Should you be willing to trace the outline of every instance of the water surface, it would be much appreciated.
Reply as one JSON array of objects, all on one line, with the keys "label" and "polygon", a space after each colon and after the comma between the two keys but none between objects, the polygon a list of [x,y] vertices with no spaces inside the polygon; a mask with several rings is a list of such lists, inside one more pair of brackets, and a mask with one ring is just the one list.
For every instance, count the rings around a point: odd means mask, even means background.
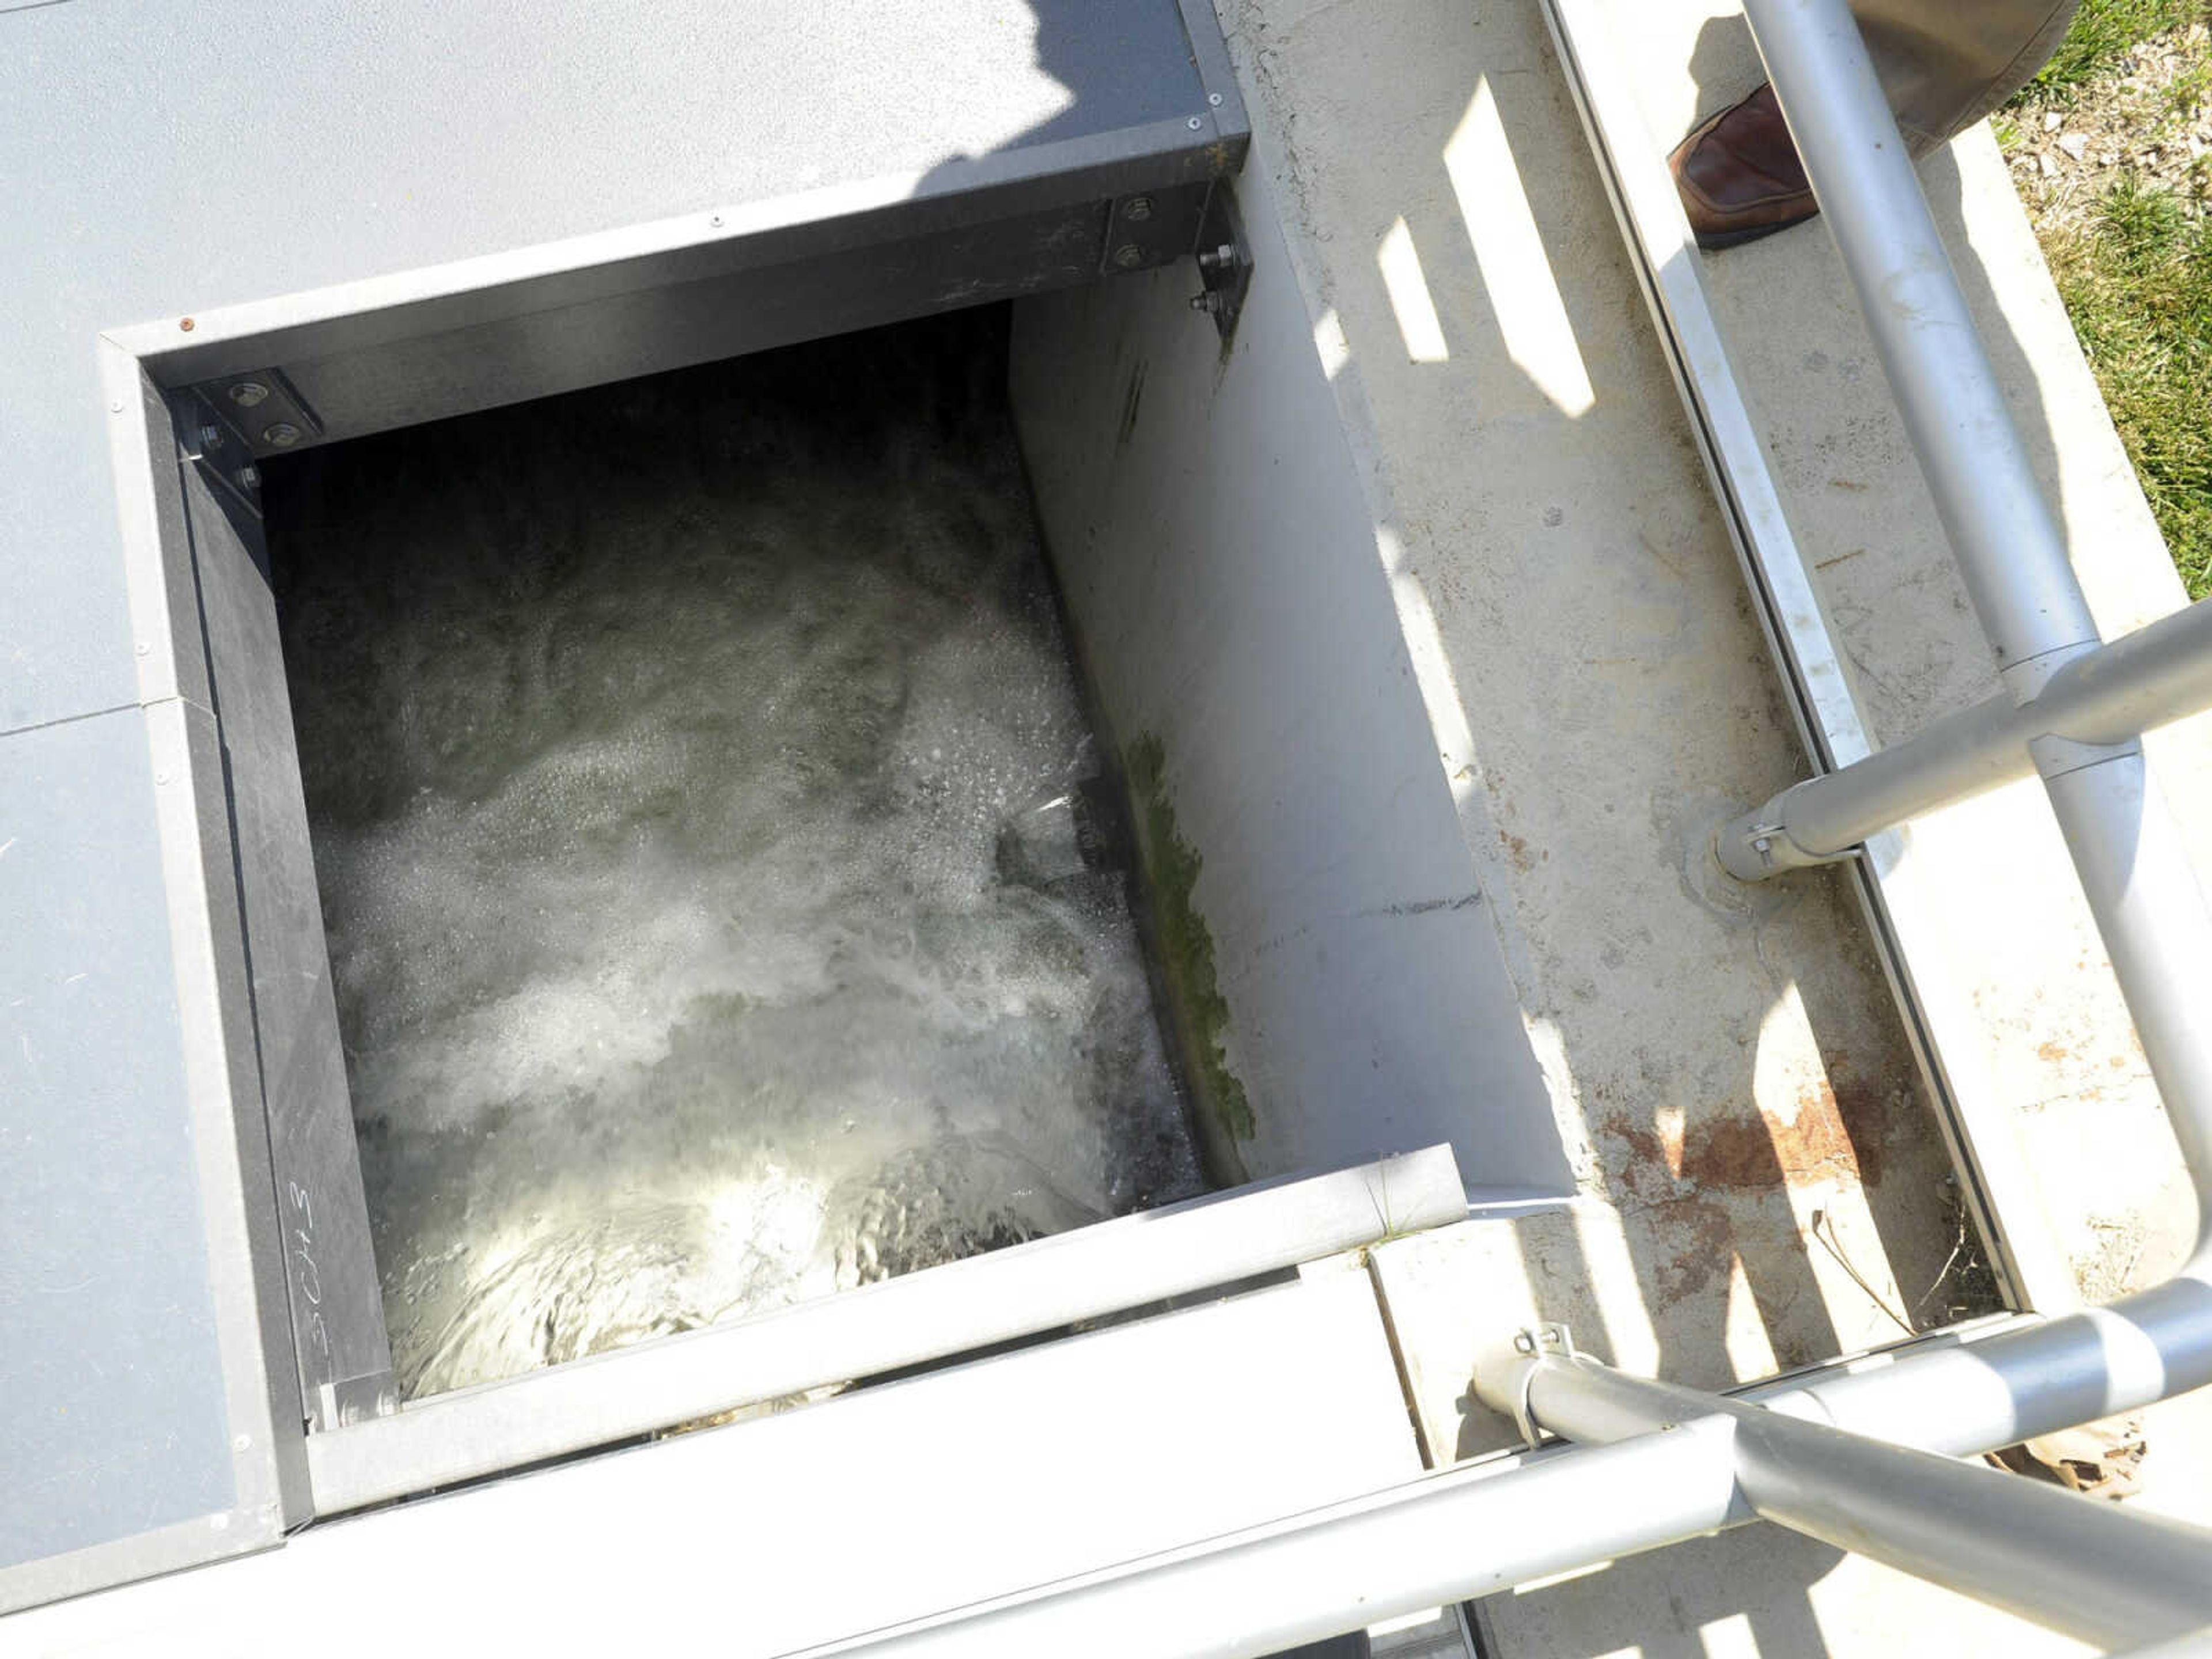
[{"label": "water surface", "polygon": [[403,1391],[419,1396],[848,1286],[1196,1191],[1200,1179],[1154,1017],[1126,888],[1126,863],[1058,625],[1004,405],[1002,319],[988,312],[788,351],[310,453],[270,481],[272,548],[316,858],[388,1320]]}]

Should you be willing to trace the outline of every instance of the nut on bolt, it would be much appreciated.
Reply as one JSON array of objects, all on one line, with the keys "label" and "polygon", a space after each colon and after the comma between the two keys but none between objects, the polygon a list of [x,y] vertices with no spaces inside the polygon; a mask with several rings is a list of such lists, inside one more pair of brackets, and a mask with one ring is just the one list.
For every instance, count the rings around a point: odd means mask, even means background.
[{"label": "nut on bolt", "polygon": [[204,449],[210,451],[219,450],[224,447],[225,439],[222,428],[212,423],[204,423],[199,428],[199,437]]},{"label": "nut on bolt", "polygon": [[299,428],[290,422],[276,422],[264,428],[261,434],[264,441],[270,446],[281,448],[291,447],[298,442],[302,434]]},{"label": "nut on bolt", "polygon": [[1236,252],[1233,244],[1223,243],[1212,249],[1200,251],[1195,257],[1200,269],[1206,270],[1227,270],[1234,265]]},{"label": "nut on bolt", "polygon": [[1188,303],[1193,311],[1218,314],[1224,311],[1226,305],[1225,296],[1218,290],[1208,290],[1192,296]]},{"label": "nut on bolt", "polygon": [[1112,257],[1115,264],[1124,270],[1133,269],[1142,262],[1144,256],[1142,250],[1134,243],[1126,243],[1115,249]]},{"label": "nut on bolt", "polygon": [[1153,210],[1153,201],[1150,196],[1139,195],[1129,198],[1123,205],[1122,213],[1126,219],[1133,222],[1141,222],[1150,219]]},{"label": "nut on bolt", "polygon": [[248,490],[254,490],[259,488],[261,481],[258,468],[251,464],[240,468],[235,477],[239,486]]},{"label": "nut on bolt", "polygon": [[265,384],[252,380],[245,380],[233,384],[228,389],[227,395],[233,403],[242,408],[256,407],[270,396],[270,389]]}]

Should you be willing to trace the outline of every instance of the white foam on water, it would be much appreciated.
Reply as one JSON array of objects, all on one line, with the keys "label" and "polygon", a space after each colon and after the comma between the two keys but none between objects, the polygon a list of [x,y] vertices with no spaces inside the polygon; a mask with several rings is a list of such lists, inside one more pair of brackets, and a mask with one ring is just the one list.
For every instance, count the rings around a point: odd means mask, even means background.
[{"label": "white foam on water", "polygon": [[328,936],[396,1362],[405,1393],[419,1396],[790,1301],[1197,1190],[1200,1177],[1154,1017],[1121,872],[1075,824],[1094,766],[981,329],[955,325],[956,351],[908,330],[397,435],[319,459],[271,502],[280,601]]}]

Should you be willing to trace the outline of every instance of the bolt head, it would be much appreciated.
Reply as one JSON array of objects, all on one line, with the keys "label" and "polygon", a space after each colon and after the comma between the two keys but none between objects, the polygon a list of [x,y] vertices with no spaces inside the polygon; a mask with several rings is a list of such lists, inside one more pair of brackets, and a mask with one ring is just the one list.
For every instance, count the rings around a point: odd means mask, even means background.
[{"label": "bolt head", "polygon": [[1188,119],[1187,125],[1189,130],[1195,131],[1202,130],[1204,124],[1203,117],[1193,116]]},{"label": "bolt head", "polygon": [[218,450],[223,447],[225,440],[222,429],[218,426],[210,423],[202,425],[199,430],[199,437],[204,447],[208,450]]},{"label": "bolt head", "polygon": [[261,435],[265,443],[276,447],[289,447],[297,443],[303,434],[299,428],[289,422],[276,422],[264,428]]},{"label": "bolt head", "polygon": [[1133,222],[1141,222],[1150,219],[1153,210],[1153,200],[1148,196],[1140,195],[1129,198],[1122,206],[1123,217]]},{"label": "bolt head", "polygon": [[242,408],[256,407],[270,396],[270,389],[266,385],[252,380],[236,383],[228,387],[227,395],[233,403]]},{"label": "bolt head", "polygon": [[1123,269],[1133,269],[1141,263],[1144,256],[1140,248],[1134,244],[1125,244],[1116,248],[1113,255],[1114,264]]},{"label": "bolt head", "polygon": [[248,490],[258,489],[261,481],[257,467],[250,465],[240,468],[236,475],[236,481],[240,487]]},{"label": "bolt head", "polygon": [[1219,107],[1224,102],[1223,94],[1217,93],[1208,94],[1208,101],[1210,106]]}]

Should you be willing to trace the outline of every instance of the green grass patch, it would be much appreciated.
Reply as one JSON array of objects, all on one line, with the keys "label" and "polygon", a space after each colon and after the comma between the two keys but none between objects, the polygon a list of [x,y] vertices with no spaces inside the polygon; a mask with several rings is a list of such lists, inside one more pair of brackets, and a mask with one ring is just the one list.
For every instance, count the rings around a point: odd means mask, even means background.
[{"label": "green grass patch", "polygon": [[2047,236],[2044,251],[2076,331],[2191,599],[2212,594],[2212,220],[2192,215],[2171,191],[2124,180],[2110,191],[2087,228]]},{"label": "green grass patch", "polygon": [[2206,15],[2205,0],[2084,0],[2062,44],[2021,96],[2040,96],[2047,101],[2067,102],[2073,89],[2115,69],[2131,46],[2154,36],[2184,27]]}]

